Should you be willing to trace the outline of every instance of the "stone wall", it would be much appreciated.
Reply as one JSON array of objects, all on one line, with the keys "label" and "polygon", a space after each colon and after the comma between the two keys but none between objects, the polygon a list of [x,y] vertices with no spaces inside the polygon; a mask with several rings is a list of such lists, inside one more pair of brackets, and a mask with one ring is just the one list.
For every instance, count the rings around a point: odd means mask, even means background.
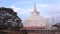
[{"label": "stone wall", "polygon": [[29,34],[60,34],[60,30],[30,30],[26,33]]},{"label": "stone wall", "polygon": [[0,34],[60,34],[60,30],[25,30],[27,31],[22,30],[20,31],[8,31],[0,32]]}]

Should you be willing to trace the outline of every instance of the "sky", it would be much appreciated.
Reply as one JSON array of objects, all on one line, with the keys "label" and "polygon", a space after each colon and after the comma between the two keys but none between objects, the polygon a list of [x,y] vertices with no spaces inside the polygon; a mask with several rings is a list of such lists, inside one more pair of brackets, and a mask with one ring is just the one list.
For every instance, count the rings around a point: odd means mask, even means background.
[{"label": "sky", "polygon": [[0,0],[0,7],[4,7],[11,8],[16,12],[17,12],[18,16],[23,20],[30,16],[32,14],[29,14],[33,11],[34,7],[34,5],[35,3],[37,7],[37,11],[39,11],[41,16],[42,16],[48,19],[48,18],[53,17],[55,20],[55,22],[60,22],[60,0]]}]

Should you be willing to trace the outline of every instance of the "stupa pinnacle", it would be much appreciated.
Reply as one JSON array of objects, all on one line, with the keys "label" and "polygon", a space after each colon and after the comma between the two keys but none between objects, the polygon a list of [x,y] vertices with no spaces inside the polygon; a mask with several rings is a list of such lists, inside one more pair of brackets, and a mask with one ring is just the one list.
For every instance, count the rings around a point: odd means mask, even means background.
[{"label": "stupa pinnacle", "polygon": [[34,11],[36,12],[37,11],[36,4],[34,4]]},{"label": "stupa pinnacle", "polygon": [[32,15],[39,15],[39,12],[37,11],[36,4],[34,4],[34,11],[33,9]]}]

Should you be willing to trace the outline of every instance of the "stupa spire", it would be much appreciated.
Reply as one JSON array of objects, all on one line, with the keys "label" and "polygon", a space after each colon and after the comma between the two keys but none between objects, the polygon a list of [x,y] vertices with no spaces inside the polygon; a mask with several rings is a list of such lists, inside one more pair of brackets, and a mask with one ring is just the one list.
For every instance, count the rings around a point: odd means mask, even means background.
[{"label": "stupa spire", "polygon": [[37,11],[36,4],[34,4],[34,11]]},{"label": "stupa spire", "polygon": [[34,11],[33,9],[32,15],[39,15],[39,12],[37,10],[36,4],[34,4]]}]

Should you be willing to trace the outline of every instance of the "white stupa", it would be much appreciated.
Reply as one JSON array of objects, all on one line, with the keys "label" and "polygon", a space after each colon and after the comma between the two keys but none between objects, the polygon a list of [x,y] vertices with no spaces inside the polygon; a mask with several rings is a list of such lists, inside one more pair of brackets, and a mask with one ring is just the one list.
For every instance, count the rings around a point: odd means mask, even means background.
[{"label": "white stupa", "polygon": [[29,17],[25,20],[23,25],[25,26],[23,27],[30,28],[45,28],[47,25],[47,20],[46,22],[45,18],[44,18],[38,14],[40,13],[38,12],[35,4],[34,5],[34,9],[32,13],[31,11],[31,16]]}]

